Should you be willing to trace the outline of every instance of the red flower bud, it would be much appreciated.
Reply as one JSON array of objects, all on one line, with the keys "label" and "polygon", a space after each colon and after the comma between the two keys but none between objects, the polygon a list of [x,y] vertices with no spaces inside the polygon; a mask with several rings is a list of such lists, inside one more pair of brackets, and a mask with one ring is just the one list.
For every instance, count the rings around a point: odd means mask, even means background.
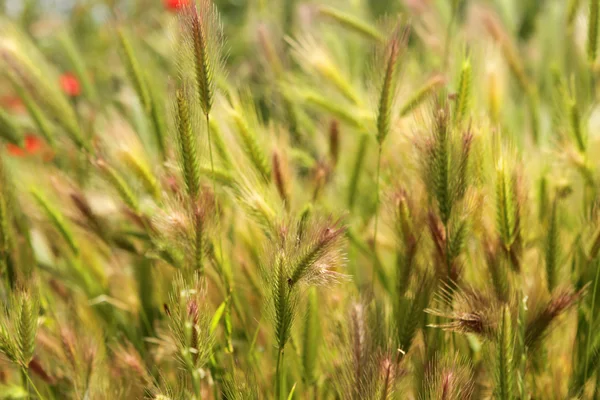
[{"label": "red flower bud", "polygon": [[75,97],[80,95],[81,91],[80,84],[78,80],[74,75],[69,73],[66,73],[60,76],[60,84],[64,92],[71,97]]},{"label": "red flower bud", "polygon": [[182,9],[190,4],[190,0],[163,0],[165,8],[171,11],[175,12]]},{"label": "red flower bud", "polygon": [[41,150],[43,145],[43,141],[38,137],[31,134],[27,134],[24,139],[24,147],[22,148],[14,144],[9,143],[6,147],[8,152],[11,156],[18,157],[22,157],[28,155],[32,155],[37,154]]},{"label": "red flower bud", "polygon": [[27,153],[32,154],[36,153],[41,149],[42,145],[42,140],[36,136],[32,135],[26,135],[25,138],[25,149]]},{"label": "red flower bud", "polygon": [[16,145],[9,142],[6,146],[8,154],[15,157],[21,157],[25,155],[25,150]]}]

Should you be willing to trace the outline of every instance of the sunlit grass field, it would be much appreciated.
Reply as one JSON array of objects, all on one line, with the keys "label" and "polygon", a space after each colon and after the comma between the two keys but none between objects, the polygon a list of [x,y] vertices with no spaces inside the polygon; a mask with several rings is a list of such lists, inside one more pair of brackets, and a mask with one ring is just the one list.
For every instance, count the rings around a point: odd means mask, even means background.
[{"label": "sunlit grass field", "polygon": [[600,138],[598,36],[599,0],[1,0],[0,33],[0,399],[121,399],[430,400],[496,399],[505,400],[600,399]]}]

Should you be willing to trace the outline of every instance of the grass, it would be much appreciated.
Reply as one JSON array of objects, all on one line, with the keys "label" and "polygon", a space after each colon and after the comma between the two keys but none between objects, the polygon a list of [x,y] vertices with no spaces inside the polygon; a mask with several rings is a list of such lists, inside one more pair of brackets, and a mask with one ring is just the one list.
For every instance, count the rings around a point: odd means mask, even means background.
[{"label": "grass", "polygon": [[532,0],[348,1],[82,0],[58,9],[38,0],[0,2],[0,369],[0,399],[313,399],[600,399],[600,183],[598,101],[598,1],[536,2]]}]

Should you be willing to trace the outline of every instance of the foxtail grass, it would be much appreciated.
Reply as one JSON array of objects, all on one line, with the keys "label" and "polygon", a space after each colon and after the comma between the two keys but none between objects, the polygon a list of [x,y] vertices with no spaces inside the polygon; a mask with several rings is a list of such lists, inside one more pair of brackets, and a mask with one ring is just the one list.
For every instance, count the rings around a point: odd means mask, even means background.
[{"label": "foxtail grass", "polygon": [[177,139],[180,163],[183,174],[186,190],[192,204],[196,201],[199,195],[200,189],[199,157],[198,152],[198,143],[192,122],[192,116],[189,101],[189,95],[187,89],[184,87],[177,90],[176,97],[176,121]]},{"label": "foxtail grass", "polygon": [[471,62],[467,57],[463,62],[458,83],[458,88],[454,118],[455,122],[459,123],[466,118],[470,108],[472,79]]},{"label": "foxtail grass", "polygon": [[[377,197],[376,202],[373,242],[374,249],[377,249],[377,241],[379,214],[379,206],[380,196],[379,192],[381,161],[383,147],[383,143],[389,134],[396,91],[398,68],[398,63],[401,53],[401,48],[405,39],[406,31],[402,35],[400,26],[397,26],[392,33],[384,51],[384,58],[381,66],[384,70],[382,81],[380,85],[380,93],[376,119],[378,148],[376,178],[376,193]],[[375,272],[373,269],[373,277]]]}]

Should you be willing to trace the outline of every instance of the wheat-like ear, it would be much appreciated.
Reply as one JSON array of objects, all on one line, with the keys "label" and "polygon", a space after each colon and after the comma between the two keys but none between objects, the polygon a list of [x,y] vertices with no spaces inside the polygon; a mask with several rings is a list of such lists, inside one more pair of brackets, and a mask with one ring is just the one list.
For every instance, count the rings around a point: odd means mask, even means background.
[{"label": "wheat-like ear", "polygon": [[182,366],[190,376],[193,389],[196,398],[201,399],[201,379],[199,371],[209,360],[214,338],[210,330],[210,314],[207,308],[207,297],[205,283],[197,272],[193,272],[190,276],[185,277],[181,274],[177,274],[173,282],[173,286],[169,299],[168,308],[169,312],[168,319],[168,324],[172,337],[177,349],[176,357]]},{"label": "wheat-like ear", "polygon": [[0,315],[0,353],[4,354],[8,359],[21,367],[24,371],[28,369],[33,356],[38,325],[39,305],[37,296],[23,289],[16,289],[10,296],[7,306],[8,315]]},{"label": "wheat-like ear", "polygon": [[284,254],[280,254],[276,256],[275,263],[273,267],[273,286],[272,291],[275,313],[275,332],[278,348],[282,350],[287,342],[291,326],[295,316],[295,311],[292,305],[289,301],[287,278],[288,274],[287,260]]},{"label": "wheat-like ear", "polygon": [[278,248],[273,261],[272,269],[269,273],[270,286],[271,286],[270,300],[271,304],[275,338],[277,346],[277,361],[275,374],[274,391],[276,399],[281,400],[285,398],[285,368],[284,353],[285,347],[289,340],[291,335],[291,328],[296,318],[298,302],[298,291],[293,289],[288,283],[289,270],[287,258],[282,248]]},{"label": "wheat-like ear", "polygon": [[2,354],[11,361],[15,363],[19,363],[19,351],[18,346],[15,341],[15,338],[10,331],[9,333],[8,327],[5,321],[0,321],[0,353]]},{"label": "wheat-like ear", "polygon": [[192,118],[189,102],[188,89],[184,86],[176,91],[176,118],[177,140],[179,152],[179,161],[183,174],[187,192],[192,202],[198,198],[200,187],[198,144],[197,137],[193,131]]},{"label": "wheat-like ear", "polygon": [[382,66],[384,71],[380,85],[379,92],[379,99],[377,113],[377,141],[381,145],[389,133],[391,122],[393,106],[396,96],[397,78],[399,66],[398,65],[402,49],[408,37],[408,29],[397,26],[393,31],[385,48],[383,55],[383,62]]},{"label": "wheat-like ear", "polygon": [[270,182],[271,178],[271,166],[263,148],[260,143],[257,137],[257,132],[261,127],[257,119],[256,111],[253,103],[253,99],[247,94],[243,94],[241,98],[234,97],[231,111],[231,115],[241,142],[241,146],[252,165],[260,175],[265,182]]},{"label": "wheat-like ear", "polygon": [[423,398],[428,399],[441,399],[454,400],[471,399],[474,387],[473,372],[470,362],[455,354],[434,354],[432,358],[428,360],[428,364],[425,374],[425,378],[423,390],[425,392]]},{"label": "wheat-like ear", "polygon": [[[181,35],[182,44],[185,52],[186,61],[192,63],[193,73],[193,79],[195,83],[196,93],[203,112],[206,116],[210,114],[214,101],[218,78],[222,71],[224,54],[223,47],[223,33],[217,9],[211,0],[200,0],[196,2],[191,2],[180,15],[180,23],[183,29]],[[182,69],[187,67],[181,65]]]},{"label": "wheat-like ear", "polygon": [[517,207],[515,203],[515,197],[513,191],[512,179],[510,173],[507,169],[506,161],[501,157],[497,164],[496,171],[496,222],[501,241],[506,251],[508,251],[514,242],[517,225],[516,227],[515,215]]},{"label": "wheat-like ear", "polygon": [[411,296],[403,296],[399,298],[395,310],[396,319],[397,345],[400,350],[404,354],[408,353],[412,345],[418,329],[423,324],[423,315],[424,311],[428,306],[432,291],[435,283],[431,276],[424,276],[423,283],[419,285]]},{"label": "wheat-like ear", "polygon": [[439,210],[442,223],[446,226],[450,218],[453,205],[452,191],[450,177],[451,177],[450,164],[451,160],[450,135],[451,133],[449,123],[450,117],[448,108],[444,106],[437,109],[434,116],[434,144],[430,169],[433,174],[433,191]]},{"label": "wheat-like ear", "polygon": [[544,304],[539,306],[532,311],[532,315],[528,320],[525,327],[525,345],[530,348],[535,349],[540,343],[554,325],[557,318],[575,305],[582,297],[587,287],[576,292],[566,289],[561,290],[554,293],[551,299]]},{"label": "wheat-like ear", "polygon": [[32,358],[35,347],[35,339],[37,331],[37,322],[39,310],[39,304],[36,297],[26,292],[22,292],[18,297],[15,306],[17,308],[16,333],[16,338],[19,355],[19,362],[23,368],[27,368]]},{"label": "wheat-like ear", "polygon": [[379,398],[382,400],[392,400],[394,392],[395,386],[395,377],[396,369],[392,361],[389,356],[382,361],[380,369],[381,369],[380,373],[382,376],[383,381],[381,385]]},{"label": "wheat-like ear", "polygon": [[[475,334],[485,338],[494,338],[498,330],[497,322],[499,314],[498,309],[498,303],[492,298],[488,297],[486,293],[471,289],[464,288],[457,290],[449,284],[440,290],[439,297],[441,303],[440,308],[432,308],[425,311],[431,314],[448,320],[450,321],[437,324],[432,324],[429,326],[438,327],[447,330],[468,334]],[[446,306],[451,308],[451,310],[445,310]]]},{"label": "wheat-like ear", "polygon": [[497,240],[493,240],[486,237],[484,245],[486,263],[489,272],[496,296],[501,302],[507,302],[509,297],[509,274],[508,261],[499,247],[502,244]]},{"label": "wheat-like ear", "polygon": [[397,296],[404,296],[409,287],[410,280],[416,266],[415,260],[418,248],[418,238],[415,229],[415,217],[408,199],[408,195],[404,190],[400,190],[395,196],[394,200],[395,216],[396,233],[399,239],[400,244],[398,247],[396,263],[396,292]]},{"label": "wheat-like ear", "polygon": [[471,62],[469,58],[466,58],[463,62],[460,73],[454,118],[455,123],[458,124],[463,121],[469,111],[471,98],[471,89],[472,79]]},{"label": "wheat-like ear", "polygon": [[340,247],[343,241],[344,235],[346,230],[340,221],[333,221],[331,218],[322,222],[313,222],[313,226],[309,226],[303,230],[303,242],[299,248],[298,253],[293,259],[289,260],[290,266],[290,274],[287,282],[291,287],[302,281],[312,282],[315,283],[327,278],[327,271],[335,267],[339,260]]},{"label": "wheat-like ear", "polygon": [[249,369],[247,366],[246,369],[242,370],[235,369],[227,374],[223,379],[223,394],[227,399],[234,400],[257,400],[261,399],[261,392],[255,375],[255,371]]}]

